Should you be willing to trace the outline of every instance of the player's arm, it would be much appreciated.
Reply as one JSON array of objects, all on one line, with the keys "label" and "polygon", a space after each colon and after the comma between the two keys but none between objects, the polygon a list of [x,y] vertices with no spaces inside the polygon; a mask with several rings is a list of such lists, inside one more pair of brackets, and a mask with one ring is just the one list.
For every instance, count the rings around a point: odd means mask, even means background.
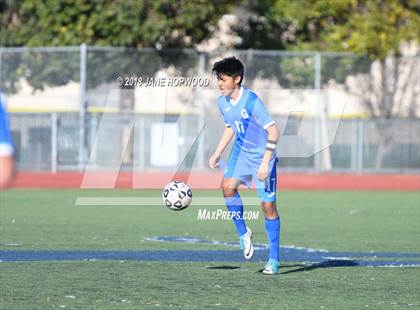
[{"label": "player's arm", "polygon": [[267,142],[265,152],[260,166],[258,172],[258,179],[262,181],[266,179],[268,175],[269,164],[276,147],[280,134],[278,129],[275,123],[274,123],[267,128],[266,127],[267,135]]},{"label": "player's arm", "polygon": [[216,150],[209,160],[209,166],[213,169],[215,169],[219,164],[220,157],[221,155],[224,151],[231,141],[235,134],[232,128],[230,127],[225,127],[223,134],[216,149]]},{"label": "player's arm", "polygon": [[4,96],[0,91],[0,189],[6,188],[11,182],[14,176],[14,163],[13,152],[14,152],[9,128],[8,126],[7,115],[4,106]]}]

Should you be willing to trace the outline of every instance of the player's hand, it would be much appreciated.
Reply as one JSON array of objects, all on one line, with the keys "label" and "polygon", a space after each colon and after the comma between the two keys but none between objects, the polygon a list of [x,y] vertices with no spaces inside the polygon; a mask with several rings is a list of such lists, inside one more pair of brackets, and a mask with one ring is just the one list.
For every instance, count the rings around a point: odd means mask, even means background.
[{"label": "player's hand", "polygon": [[268,171],[269,165],[266,163],[261,163],[261,164],[258,170],[257,175],[257,176],[260,181],[264,181],[268,176]]},{"label": "player's hand", "polygon": [[209,161],[209,165],[211,169],[214,169],[218,167],[219,165],[220,158],[220,154],[216,153],[215,153],[210,157]]}]

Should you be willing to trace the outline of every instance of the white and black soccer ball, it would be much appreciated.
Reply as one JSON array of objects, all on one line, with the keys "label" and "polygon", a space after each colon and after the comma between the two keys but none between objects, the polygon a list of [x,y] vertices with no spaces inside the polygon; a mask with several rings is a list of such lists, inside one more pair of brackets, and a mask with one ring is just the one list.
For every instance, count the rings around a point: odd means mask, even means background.
[{"label": "white and black soccer ball", "polygon": [[190,204],[192,200],[192,191],[189,186],[182,182],[176,181],[172,181],[165,186],[162,193],[162,197],[167,208],[178,211],[187,208]]}]

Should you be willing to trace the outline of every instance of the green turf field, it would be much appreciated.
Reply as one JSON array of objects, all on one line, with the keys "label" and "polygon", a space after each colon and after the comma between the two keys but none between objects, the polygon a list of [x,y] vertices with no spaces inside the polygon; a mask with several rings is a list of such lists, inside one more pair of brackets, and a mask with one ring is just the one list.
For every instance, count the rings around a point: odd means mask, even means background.
[{"label": "green turf field", "polygon": [[[208,308],[233,309],[274,309],[415,309],[420,307],[420,267],[389,268],[379,267],[346,267],[305,269],[302,262],[285,262],[280,275],[272,277],[263,276],[257,272],[263,264],[252,262],[234,262],[100,261],[42,261],[38,262],[0,262],[0,309],[43,309],[56,308],[81,309],[139,309],[156,307],[198,309]],[[229,246],[151,241],[147,239],[158,236],[186,236],[223,241],[237,241],[231,221],[197,221],[198,206],[193,205],[180,213],[171,211],[162,206],[73,206],[78,196],[159,196],[160,192],[128,191],[12,190],[0,193],[0,250],[175,250],[236,250]],[[360,192],[285,192],[278,195],[278,203],[282,219],[281,244],[346,252],[393,252],[420,253],[420,193]],[[259,220],[247,222],[254,231],[254,242],[266,243],[262,211]],[[195,197],[219,196],[220,192],[194,191]],[[246,206],[247,209],[258,210],[259,206]],[[207,206],[201,208],[214,209],[220,208]]]}]

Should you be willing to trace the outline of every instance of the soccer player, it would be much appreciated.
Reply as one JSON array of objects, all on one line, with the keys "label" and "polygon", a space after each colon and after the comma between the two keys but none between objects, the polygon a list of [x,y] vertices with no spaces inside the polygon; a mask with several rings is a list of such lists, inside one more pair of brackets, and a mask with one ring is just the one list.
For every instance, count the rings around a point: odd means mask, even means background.
[{"label": "soccer player", "polygon": [[13,149],[10,133],[8,125],[7,115],[5,109],[5,101],[3,95],[0,90],[0,189],[7,187],[10,183],[13,177],[14,168]]},{"label": "soccer player", "polygon": [[229,57],[215,63],[212,70],[217,76],[218,86],[222,94],[218,99],[218,107],[224,119],[225,129],[216,150],[209,160],[210,167],[214,169],[220,165],[220,156],[234,137],[236,135],[227,166],[225,170],[222,186],[227,210],[241,215],[233,218],[245,259],[249,259],[253,256],[254,250],[252,243],[252,231],[245,223],[243,217],[243,205],[238,190],[240,184],[248,184],[253,178],[265,217],[265,226],[269,247],[269,256],[268,261],[263,271],[264,274],[277,274],[279,270],[279,248],[280,220],[276,206],[276,165],[277,161],[275,150],[279,135],[277,127],[260,98],[252,91],[242,85],[244,70],[243,64],[236,57]]}]

